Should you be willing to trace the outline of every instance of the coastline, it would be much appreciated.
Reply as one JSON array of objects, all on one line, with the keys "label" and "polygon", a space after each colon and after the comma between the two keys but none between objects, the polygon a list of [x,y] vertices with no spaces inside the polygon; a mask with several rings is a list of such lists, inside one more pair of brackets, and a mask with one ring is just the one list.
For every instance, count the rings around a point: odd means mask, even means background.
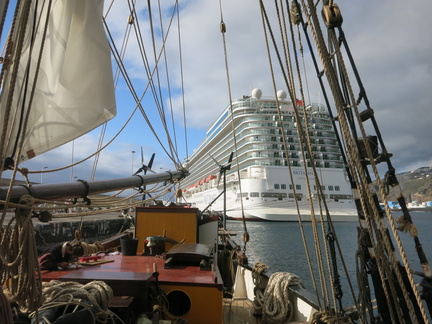
[{"label": "coastline", "polygon": [[[41,222],[38,218],[34,217],[32,219],[35,233],[36,245],[39,252],[43,251],[47,248],[55,244],[75,240],[75,231],[81,228],[82,234],[82,241],[89,243],[94,243],[111,237],[129,228],[130,221],[123,217],[121,212],[108,212],[103,214],[83,216],[81,221],[81,216],[57,217],[54,215],[52,220],[47,222]],[[5,224],[8,224],[14,214],[10,212],[6,213]]]},{"label": "coastline", "polygon": [[[43,251],[50,246],[62,242],[75,240],[75,231],[81,227],[82,235],[82,241],[88,243],[92,243],[109,238],[129,228],[129,221],[119,212],[108,212],[103,214],[83,216],[82,222],[80,216],[60,217],[55,217],[50,221],[46,222],[42,222],[37,218],[32,218],[34,228],[35,232],[36,244],[39,251]],[[421,213],[422,212],[432,212],[432,207],[420,207],[418,208],[410,208],[409,212]],[[7,213],[5,225],[13,218],[13,213]],[[401,209],[393,209],[393,212],[403,213]]]},{"label": "coastline", "polygon": [[[432,207],[420,207],[416,208],[409,208],[407,209],[411,212],[432,212]],[[396,209],[394,210],[402,212],[402,210],[400,209]]]}]

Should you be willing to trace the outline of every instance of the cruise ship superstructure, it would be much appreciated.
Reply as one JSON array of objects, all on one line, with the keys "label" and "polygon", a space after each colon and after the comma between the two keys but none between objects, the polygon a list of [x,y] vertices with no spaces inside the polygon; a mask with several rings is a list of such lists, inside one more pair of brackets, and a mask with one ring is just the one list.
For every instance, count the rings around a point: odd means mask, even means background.
[{"label": "cruise ship superstructure", "polygon": [[[225,205],[227,218],[269,221],[299,221],[298,210],[302,221],[310,221],[311,217],[309,197],[312,197],[316,211],[315,218],[319,219],[320,210],[316,185],[309,180],[310,186],[307,185],[307,179],[314,179],[309,157],[304,161],[292,102],[287,100],[285,91],[277,91],[278,99],[263,97],[260,89],[254,89],[251,96],[245,96],[232,102],[232,109],[229,105],[207,132],[205,140],[201,144],[191,155],[185,163],[190,175],[182,181],[183,196],[188,203],[202,210],[208,207],[209,211],[223,211]],[[332,221],[348,221],[357,219],[357,214],[350,184],[347,178],[342,157],[328,111],[324,106],[315,104],[305,107],[307,115],[316,170]],[[226,167],[226,202],[221,194],[223,190],[223,174],[220,167]],[[304,117],[303,108],[298,110],[302,121]],[[234,159],[230,163],[229,158],[234,151]],[[308,167],[304,169],[304,162]]]}]

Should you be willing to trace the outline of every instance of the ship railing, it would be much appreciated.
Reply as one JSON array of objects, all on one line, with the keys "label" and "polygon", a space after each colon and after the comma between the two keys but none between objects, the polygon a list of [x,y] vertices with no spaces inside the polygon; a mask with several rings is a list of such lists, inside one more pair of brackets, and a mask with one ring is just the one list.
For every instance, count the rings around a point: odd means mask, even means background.
[{"label": "ship railing", "polygon": [[[237,235],[234,233],[228,233],[225,231],[221,231],[222,235],[222,240],[225,247],[233,252],[231,257],[235,267],[234,271],[236,274],[236,267],[242,267],[248,272],[252,273],[252,269],[253,265],[250,264],[248,258],[245,253],[235,241],[230,237]],[[302,301],[309,306],[304,311],[311,314],[316,311],[320,309],[318,300],[316,296],[312,294],[307,290],[298,286],[296,287],[289,287],[290,293],[290,297],[294,300],[298,299]],[[253,289],[260,289],[264,292],[265,287],[269,281],[270,276],[273,274],[271,270],[267,269],[260,273],[261,279],[256,282],[260,282],[260,286]],[[251,297],[247,299],[253,300],[254,292],[245,294]]]}]

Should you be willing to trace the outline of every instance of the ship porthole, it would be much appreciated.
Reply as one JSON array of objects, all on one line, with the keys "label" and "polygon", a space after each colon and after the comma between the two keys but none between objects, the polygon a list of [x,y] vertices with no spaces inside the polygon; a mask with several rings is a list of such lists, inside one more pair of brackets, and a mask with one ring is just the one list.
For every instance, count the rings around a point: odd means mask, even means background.
[{"label": "ship porthole", "polygon": [[171,315],[176,316],[183,316],[188,313],[191,307],[191,301],[189,297],[184,291],[178,290],[171,290],[167,295],[168,305],[168,311]]}]

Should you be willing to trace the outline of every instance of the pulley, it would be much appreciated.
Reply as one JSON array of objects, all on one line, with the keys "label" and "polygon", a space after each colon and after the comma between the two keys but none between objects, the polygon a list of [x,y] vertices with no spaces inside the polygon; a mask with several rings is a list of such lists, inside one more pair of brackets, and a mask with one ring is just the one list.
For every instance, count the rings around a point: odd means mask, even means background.
[{"label": "pulley", "polygon": [[340,27],[342,25],[343,19],[339,8],[337,4],[334,4],[330,5],[324,5],[322,9],[322,16],[324,20],[327,27],[328,28]]},{"label": "pulley", "polygon": [[226,31],[226,26],[224,22],[222,20],[220,24],[220,29],[221,33],[225,33]]}]

